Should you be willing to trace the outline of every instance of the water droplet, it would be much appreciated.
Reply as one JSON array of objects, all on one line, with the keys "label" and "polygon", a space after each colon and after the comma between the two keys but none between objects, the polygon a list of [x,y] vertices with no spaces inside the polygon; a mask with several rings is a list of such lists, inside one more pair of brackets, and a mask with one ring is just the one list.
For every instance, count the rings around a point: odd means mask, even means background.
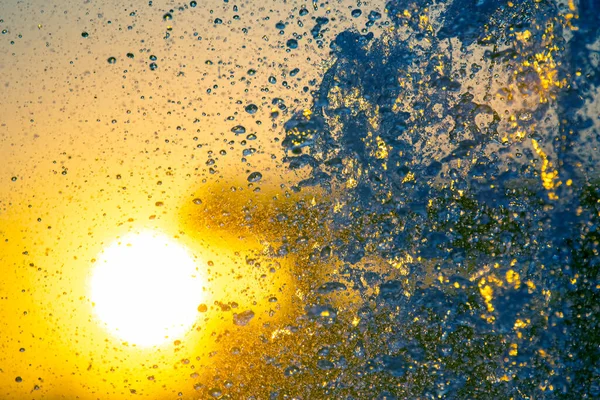
[{"label": "water droplet", "polygon": [[362,14],[362,10],[358,9],[354,9],[353,11],[352,9],[351,15],[352,17],[357,18],[361,16]]},{"label": "water droplet", "polygon": [[309,13],[308,9],[304,8],[303,8],[299,11],[299,15],[302,16],[304,16],[308,14]]},{"label": "water droplet", "polygon": [[268,81],[269,83],[274,84],[277,82],[276,78],[273,76],[269,76]]},{"label": "water droplet", "polygon": [[150,70],[154,71],[155,70],[158,68],[157,64],[153,62],[154,63],[150,63],[149,66]]},{"label": "water droplet", "polygon": [[111,64],[115,64],[117,60],[116,59],[115,57],[109,57],[107,60],[108,63]]},{"label": "water droplet", "polygon": [[243,312],[238,314],[234,313],[233,317],[233,321],[235,325],[240,326],[245,326],[252,320],[255,315],[253,311],[249,310]]},{"label": "water droplet", "polygon": [[250,104],[245,107],[245,111],[250,114],[254,114],[258,111],[258,107],[254,104]]},{"label": "water droplet", "polygon": [[157,59],[158,58],[154,55],[150,55],[149,59],[152,61],[156,61]]},{"label": "water droplet", "polygon": [[241,125],[237,125],[232,128],[231,131],[237,135],[243,134],[246,133],[246,129],[245,127]]},{"label": "water droplet", "polygon": [[11,179],[11,181],[15,182],[16,180],[17,182],[17,177],[15,176],[14,175]]},{"label": "water droplet", "polygon": [[131,59],[135,58],[134,57],[134,54],[132,53],[127,53],[127,57]]},{"label": "water droplet", "polygon": [[83,38],[88,38],[89,34],[86,32],[82,32],[81,35]]},{"label": "water droplet", "polygon": [[371,11],[368,16],[368,19],[371,21],[373,21],[381,19],[382,16],[381,13],[375,11]]},{"label": "water droplet", "polygon": [[217,18],[214,20],[215,25],[216,24],[222,24],[223,21],[221,20],[223,19]]},{"label": "water droplet", "polygon": [[197,6],[197,2],[195,1],[191,1],[190,3],[190,7],[191,7],[193,8]]},{"label": "water droplet", "polygon": [[250,182],[257,182],[261,180],[262,178],[262,174],[259,172],[254,172],[250,174],[247,179]]},{"label": "water droplet", "polygon": [[249,149],[244,149],[242,154],[243,154],[244,157],[249,156],[257,152],[255,148],[247,148]]},{"label": "water droplet", "polygon": [[198,205],[202,204],[202,200],[198,198],[194,198],[192,202],[197,205]]},{"label": "water droplet", "polygon": [[280,21],[281,22],[278,22],[275,26],[276,28],[280,30],[285,29],[285,27],[286,27],[284,23]]},{"label": "water droplet", "polygon": [[198,307],[198,311],[202,313],[207,312],[208,308],[206,304],[200,304]]},{"label": "water droplet", "polygon": [[296,49],[298,46],[298,41],[295,39],[289,39],[286,44],[288,48],[292,49]]},{"label": "water droplet", "polygon": [[167,13],[163,15],[163,20],[165,21],[169,21],[173,19],[173,18],[172,14],[168,13]]},{"label": "water droplet", "polygon": [[18,376],[15,378],[15,382],[20,383],[22,382],[22,378],[19,376]]}]

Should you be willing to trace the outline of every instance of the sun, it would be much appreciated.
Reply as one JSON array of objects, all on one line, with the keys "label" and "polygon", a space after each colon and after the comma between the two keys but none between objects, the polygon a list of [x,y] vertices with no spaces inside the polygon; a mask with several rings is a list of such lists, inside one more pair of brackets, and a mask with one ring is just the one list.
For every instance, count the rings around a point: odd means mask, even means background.
[{"label": "sun", "polygon": [[146,347],[156,346],[181,337],[186,334],[198,317],[197,307],[204,299],[203,287],[206,283],[200,261],[196,261],[184,246],[164,235],[156,232],[146,231],[139,233],[126,235],[106,247],[97,258],[90,280],[91,299],[96,316],[106,329],[120,339],[137,346]]}]

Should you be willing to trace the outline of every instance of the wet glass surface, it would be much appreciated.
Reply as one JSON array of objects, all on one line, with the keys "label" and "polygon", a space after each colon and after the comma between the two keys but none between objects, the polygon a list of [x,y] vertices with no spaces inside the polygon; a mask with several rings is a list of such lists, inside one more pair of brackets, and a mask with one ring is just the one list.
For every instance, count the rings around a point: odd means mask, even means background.
[{"label": "wet glass surface", "polygon": [[0,399],[202,399],[209,398],[252,399],[591,399],[600,397],[600,177],[597,172],[599,131],[600,4],[597,0],[297,1],[101,1],[32,0],[0,3],[0,106]]}]

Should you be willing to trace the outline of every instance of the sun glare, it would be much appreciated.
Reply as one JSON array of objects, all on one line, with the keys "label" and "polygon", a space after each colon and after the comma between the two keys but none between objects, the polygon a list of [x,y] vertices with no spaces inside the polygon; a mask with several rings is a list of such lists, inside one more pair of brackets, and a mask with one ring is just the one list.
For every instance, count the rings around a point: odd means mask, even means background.
[{"label": "sun glare", "polygon": [[96,315],[106,329],[119,338],[129,343],[144,347],[154,346],[182,336],[190,329],[197,317],[197,308],[203,299],[203,286],[205,282],[197,261],[193,259],[186,248],[164,235],[152,232],[143,232],[138,234],[129,234],[106,247],[99,256],[92,273],[91,284],[91,297]]}]

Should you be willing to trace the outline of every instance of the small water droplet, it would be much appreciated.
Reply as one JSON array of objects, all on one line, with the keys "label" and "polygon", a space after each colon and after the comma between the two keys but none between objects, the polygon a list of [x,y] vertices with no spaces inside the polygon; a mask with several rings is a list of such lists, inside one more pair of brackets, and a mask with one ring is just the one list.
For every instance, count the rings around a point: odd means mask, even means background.
[{"label": "small water droplet", "polygon": [[195,1],[191,1],[190,3],[190,7],[191,7],[193,8],[197,6],[197,2]]},{"label": "small water droplet", "polygon": [[111,64],[115,64],[117,60],[116,59],[115,57],[109,57],[107,60],[108,63]]},{"label": "small water droplet", "polygon": [[250,104],[245,107],[245,111],[250,114],[254,114],[258,111],[258,107],[254,104]]},{"label": "small water droplet", "polygon": [[243,134],[246,133],[246,129],[245,127],[241,125],[237,125],[232,128],[231,131],[237,135]]},{"label": "small water droplet", "polygon": [[193,199],[193,203],[197,205],[198,205],[202,204],[202,200],[198,198],[194,198],[196,199]]},{"label": "small water droplet", "polygon": [[257,182],[261,180],[262,178],[262,174],[259,172],[254,172],[250,174],[247,179],[250,182]]},{"label": "small water droplet", "polygon": [[88,38],[89,35],[88,32],[82,32],[81,35],[83,38]]},{"label": "small water droplet", "polygon": [[159,67],[158,66],[157,64],[153,62],[154,63],[150,63],[149,66],[150,70],[154,71],[155,70]]},{"label": "small water droplet", "polygon": [[15,182],[16,180],[17,182],[17,177],[15,176],[14,175],[11,179],[11,181]]},{"label": "small water droplet", "polygon": [[371,11],[368,16],[368,19],[371,21],[375,21],[381,19],[382,16],[381,13],[375,11]]},{"label": "small water droplet", "polygon": [[298,46],[298,41],[295,39],[289,39],[286,44],[288,48],[292,49],[296,49]]},{"label": "small water droplet", "polygon": [[362,10],[358,9],[354,9],[353,11],[352,9],[351,15],[352,17],[357,18],[361,16],[362,14]]},{"label": "small water droplet", "polygon": [[163,20],[165,21],[169,21],[173,19],[173,18],[172,14],[168,13],[167,13],[163,15]]},{"label": "small water droplet", "polygon": [[234,313],[233,317],[233,321],[235,325],[240,326],[245,326],[252,320],[255,315],[253,311],[249,310],[243,312],[238,314]]}]

